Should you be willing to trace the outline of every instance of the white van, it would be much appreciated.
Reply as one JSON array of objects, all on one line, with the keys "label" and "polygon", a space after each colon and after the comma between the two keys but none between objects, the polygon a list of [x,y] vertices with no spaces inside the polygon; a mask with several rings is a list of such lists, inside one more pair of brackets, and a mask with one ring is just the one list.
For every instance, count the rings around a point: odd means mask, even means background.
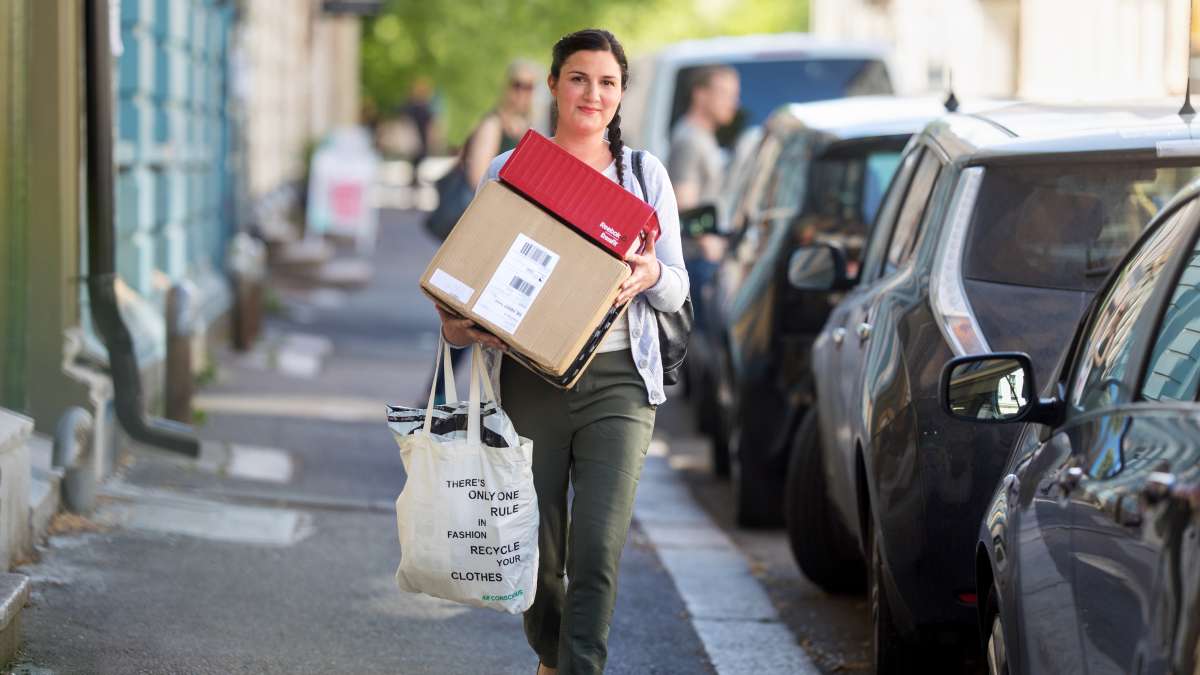
[{"label": "white van", "polygon": [[724,147],[731,148],[745,129],[761,125],[772,112],[781,105],[861,95],[893,93],[886,49],[877,46],[821,40],[806,34],[786,33],[779,34],[713,38],[676,43],[655,53],[634,59],[631,65],[630,83],[622,104],[622,130],[625,141],[632,146],[644,148],[665,161],[668,153],[671,126],[685,113],[689,104],[688,75],[697,68],[717,64],[731,65],[740,75],[741,107],[735,120],[717,134]]}]

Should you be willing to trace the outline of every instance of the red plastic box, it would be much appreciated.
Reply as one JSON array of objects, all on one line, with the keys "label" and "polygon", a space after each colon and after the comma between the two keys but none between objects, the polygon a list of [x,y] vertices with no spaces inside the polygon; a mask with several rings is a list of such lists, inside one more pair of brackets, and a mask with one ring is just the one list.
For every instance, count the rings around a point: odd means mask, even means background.
[{"label": "red plastic box", "polygon": [[[500,171],[498,178],[527,198],[541,206],[617,257],[624,259],[628,253],[642,249],[644,235],[658,239],[660,226],[653,207],[537,132],[530,129],[522,138]],[[627,182],[635,180],[632,175],[626,175]]]}]

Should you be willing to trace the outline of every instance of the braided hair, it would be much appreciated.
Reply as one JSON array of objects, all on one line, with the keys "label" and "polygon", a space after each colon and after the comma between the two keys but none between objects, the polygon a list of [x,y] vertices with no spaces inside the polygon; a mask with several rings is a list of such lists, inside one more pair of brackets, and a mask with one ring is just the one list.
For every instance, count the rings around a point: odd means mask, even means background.
[{"label": "braided hair", "polygon": [[[606,51],[612,53],[620,68],[622,92],[627,88],[629,80],[629,72],[627,59],[621,44],[611,32],[601,29],[585,29],[562,37],[554,46],[552,52],[551,75],[556,81],[560,74],[562,65],[569,56],[579,51]],[[624,166],[623,157],[624,147],[620,126],[620,107],[619,104],[613,118],[607,126],[607,137],[609,148],[616,165],[618,183],[624,186]]]}]

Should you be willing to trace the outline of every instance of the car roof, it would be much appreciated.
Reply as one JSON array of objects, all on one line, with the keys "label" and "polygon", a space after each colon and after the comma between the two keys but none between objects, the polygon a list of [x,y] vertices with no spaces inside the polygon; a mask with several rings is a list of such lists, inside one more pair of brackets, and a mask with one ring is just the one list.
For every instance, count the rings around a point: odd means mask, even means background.
[{"label": "car roof", "polygon": [[1030,157],[1094,152],[1135,157],[1162,156],[1164,141],[1197,142],[1190,154],[1200,154],[1200,123],[1178,115],[1179,104],[1175,102],[1125,105],[1080,105],[1020,103],[980,112],[949,114],[931,123],[925,130],[954,160],[961,159],[970,164],[983,164]]},{"label": "car roof", "polygon": [[673,62],[680,66],[698,63],[762,60],[773,60],[800,57],[833,59],[838,58],[863,58],[884,59],[888,53],[888,48],[878,44],[821,39],[805,33],[781,33],[775,34],[718,37],[706,39],[682,41],[665,47],[655,55],[660,62]]},{"label": "car roof", "polygon": [[774,111],[765,124],[768,134],[789,134],[801,129],[823,133],[835,141],[892,136],[909,136],[919,132],[934,119],[946,114],[944,99],[939,97],[858,96],[817,102],[784,105]]}]

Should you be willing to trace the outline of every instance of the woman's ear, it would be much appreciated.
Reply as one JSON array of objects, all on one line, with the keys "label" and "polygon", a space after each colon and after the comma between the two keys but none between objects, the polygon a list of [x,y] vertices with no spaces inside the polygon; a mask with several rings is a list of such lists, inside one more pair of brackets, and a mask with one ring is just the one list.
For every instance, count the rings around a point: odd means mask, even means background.
[{"label": "woman's ear", "polygon": [[551,74],[547,76],[547,85],[549,89],[552,96],[556,96],[556,88],[557,82],[555,77]]}]

